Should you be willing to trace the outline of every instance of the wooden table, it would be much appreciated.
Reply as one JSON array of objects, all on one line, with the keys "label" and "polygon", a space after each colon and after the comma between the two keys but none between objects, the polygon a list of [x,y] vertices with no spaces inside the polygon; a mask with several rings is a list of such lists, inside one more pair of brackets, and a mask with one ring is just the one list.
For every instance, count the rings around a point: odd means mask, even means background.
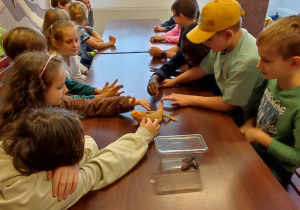
[{"label": "wooden table", "polygon": [[[208,209],[244,209],[298,209],[287,194],[251,146],[242,135],[229,116],[223,113],[192,107],[173,107],[166,100],[164,107],[166,113],[176,117],[179,122],[163,122],[161,126],[160,135],[201,134],[208,145],[209,151],[203,155],[199,170],[180,172],[166,173],[161,170],[159,156],[153,143],[149,144],[149,149],[145,156],[136,166],[120,179],[114,183],[98,191],[90,192],[69,209],[78,209],[136,210],[151,209],[155,210]],[[125,95],[131,95],[148,99],[153,110],[157,109],[162,93],[157,97],[152,97],[147,94],[146,87],[150,74],[149,67],[156,67],[160,65],[158,60],[153,61],[148,54],[118,54],[116,55],[97,55],[94,59],[87,83],[102,87],[107,80],[112,81],[118,77],[120,84],[124,84]],[[106,118],[94,118],[84,120],[85,133],[91,135],[96,141],[100,149],[106,146],[128,132],[135,132],[136,127],[131,126],[134,122],[129,112],[118,116]],[[187,86],[165,89],[165,94],[178,93],[209,96],[211,94],[205,87],[197,86]],[[189,190],[184,191],[181,183],[185,183]],[[149,181],[156,180],[155,185]]]},{"label": "wooden table", "polygon": [[147,19],[137,20],[131,19],[133,20],[109,20],[106,24],[105,30],[102,38],[106,41],[109,40],[109,35],[115,36],[117,39],[115,45],[98,51],[100,53],[140,53],[142,52],[147,53],[148,49],[152,46],[156,46],[160,47],[165,50],[176,45],[173,43],[166,43],[162,44],[158,43],[149,43],[150,37],[156,34],[164,34],[162,33],[154,33],[154,26],[161,24],[160,19]]}]

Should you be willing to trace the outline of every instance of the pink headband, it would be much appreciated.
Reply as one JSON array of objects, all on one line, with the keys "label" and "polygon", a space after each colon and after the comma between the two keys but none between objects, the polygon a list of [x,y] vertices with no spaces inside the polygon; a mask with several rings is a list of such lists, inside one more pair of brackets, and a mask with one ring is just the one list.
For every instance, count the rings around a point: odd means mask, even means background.
[{"label": "pink headband", "polygon": [[40,74],[40,78],[42,76],[48,64],[51,59],[51,58],[50,56],[46,63]]}]

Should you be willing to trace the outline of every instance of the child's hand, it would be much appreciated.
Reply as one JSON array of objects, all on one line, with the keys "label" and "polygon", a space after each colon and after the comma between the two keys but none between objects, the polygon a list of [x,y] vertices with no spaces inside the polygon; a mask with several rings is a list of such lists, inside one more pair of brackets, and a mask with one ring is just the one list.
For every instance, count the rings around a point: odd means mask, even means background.
[{"label": "child's hand", "polygon": [[89,72],[89,70],[88,70],[84,72],[84,76],[85,74],[87,76]]},{"label": "child's hand", "polygon": [[147,118],[146,120],[146,114],[143,114],[142,121],[141,119],[140,127],[144,127],[145,128],[152,134],[153,138],[157,136],[159,132],[160,127],[159,122],[156,118],[153,123],[150,118]]},{"label": "child's hand", "polygon": [[242,134],[246,134],[247,130],[251,129],[249,128],[254,128],[254,126],[256,118],[251,118],[249,119],[239,128]]},{"label": "child's hand", "polygon": [[118,80],[116,80],[109,86],[108,87],[109,83],[110,82],[106,82],[106,83],[101,92],[101,94],[97,95],[94,96],[97,98],[102,98],[106,97],[119,96],[123,93],[124,93],[124,91],[118,92],[122,87],[123,89],[123,85],[119,85],[115,86],[115,84],[116,84]]},{"label": "child's hand", "polygon": [[176,81],[173,79],[167,79],[163,80],[163,81],[159,83],[159,87],[164,87],[162,88],[170,87],[174,87],[176,85]]},{"label": "child's hand", "polygon": [[116,40],[116,38],[115,37],[110,35],[109,37],[109,41],[112,45],[115,44]]},{"label": "child's hand", "polygon": [[154,35],[156,36],[153,36],[150,38],[150,42],[162,41],[166,40],[166,37],[164,36]]},{"label": "child's hand", "polygon": [[91,26],[85,26],[84,28],[87,33],[88,33],[91,28]]},{"label": "child's hand", "polygon": [[149,111],[151,110],[149,104],[149,102],[145,99],[137,99],[134,97],[132,98],[129,99],[129,104],[132,108],[133,107],[137,105],[140,105]]},{"label": "child's hand", "polygon": [[156,47],[151,47],[148,51],[151,56],[153,57],[157,57],[161,56],[162,52],[163,52],[160,48]]},{"label": "child's hand", "polygon": [[157,96],[159,92],[158,87],[159,89],[159,84],[156,78],[151,77],[151,78],[148,83],[147,90],[149,94],[149,95],[153,96]]},{"label": "child's hand", "polygon": [[154,31],[165,31],[165,27],[162,27],[158,25],[157,25],[154,27]]},{"label": "child's hand", "polygon": [[67,198],[69,193],[72,194],[75,190],[78,184],[79,172],[78,164],[74,164],[73,166],[68,166],[60,167],[54,170],[54,174],[52,170],[47,172],[47,177],[49,181],[52,177],[52,191],[53,197],[57,197],[59,201]]},{"label": "child's hand", "polygon": [[[178,94],[174,94],[172,93],[171,95],[163,97],[162,100],[172,100],[173,102],[169,103],[172,105],[187,106],[191,105],[191,100],[192,96],[188,95]],[[198,97],[200,97],[199,95]]]},{"label": "child's hand", "polygon": [[267,147],[268,147],[272,140],[272,137],[267,134],[261,130],[257,128],[251,128],[247,130],[245,136],[246,138],[250,143],[255,142],[259,143],[264,146]]}]

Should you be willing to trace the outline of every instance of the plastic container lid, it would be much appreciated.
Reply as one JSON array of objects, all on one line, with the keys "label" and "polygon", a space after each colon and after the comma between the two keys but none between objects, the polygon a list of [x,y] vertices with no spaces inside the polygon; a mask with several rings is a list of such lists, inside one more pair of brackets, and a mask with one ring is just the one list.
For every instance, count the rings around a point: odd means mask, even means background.
[{"label": "plastic container lid", "polygon": [[203,138],[200,134],[191,134],[189,135],[181,135],[163,136],[159,136],[154,139],[156,147],[157,150],[159,154],[163,154],[182,153],[200,153],[207,152],[208,148]]}]

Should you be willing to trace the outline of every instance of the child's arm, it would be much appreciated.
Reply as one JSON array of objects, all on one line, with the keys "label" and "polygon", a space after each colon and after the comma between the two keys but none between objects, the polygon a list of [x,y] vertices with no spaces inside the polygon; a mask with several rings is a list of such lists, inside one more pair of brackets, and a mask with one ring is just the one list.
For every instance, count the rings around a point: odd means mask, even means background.
[{"label": "child's arm", "polygon": [[[104,42],[98,33],[94,30],[91,33],[91,34],[90,38],[85,41],[85,43],[92,47],[96,49],[99,49],[111,46],[115,44],[116,40],[117,39],[113,36],[109,36],[109,40],[108,42]],[[96,35],[97,34],[96,38],[94,35]]]},{"label": "child's arm", "polygon": [[[104,95],[101,95],[103,91],[100,89],[98,89],[89,85],[87,85],[83,83],[66,78],[65,84],[68,89],[68,93],[72,95],[76,95],[87,96],[89,97],[87,98],[104,97]],[[115,91],[118,90],[123,87],[119,85],[115,87],[114,86],[118,80],[116,80],[112,85],[107,88],[108,89],[107,91],[112,93],[113,92],[117,95],[119,95],[123,93],[124,91],[119,92]],[[107,93],[105,90],[105,94],[107,95]],[[75,98],[77,98],[76,96]],[[93,97],[90,97],[91,96]]]},{"label": "child's arm", "polygon": [[153,96],[157,96],[159,92],[159,85],[158,81],[162,80],[161,79],[161,75],[157,74],[153,74],[150,79],[147,86],[147,91],[149,94],[149,95]]},{"label": "child's arm", "polygon": [[69,96],[64,96],[59,106],[61,108],[69,110],[75,110],[82,115],[86,117],[97,117],[112,116],[127,112],[132,110],[136,104],[137,105],[141,105],[147,109],[149,109],[149,104],[147,101],[143,101],[143,99],[140,99],[136,101],[134,106],[133,104],[132,106],[132,100],[130,96],[120,96],[104,98],[87,99],[81,98],[75,99]]},{"label": "child's arm", "polygon": [[149,102],[145,99],[137,99],[134,97],[132,98],[130,98],[129,101],[129,105],[134,108],[136,105],[140,105],[149,111],[151,110],[149,104]]},{"label": "child's arm", "polygon": [[165,31],[165,32],[169,31],[175,27],[176,25],[175,21],[174,20],[172,16],[168,21],[166,21],[158,26],[155,26],[154,30],[157,31]]},{"label": "child's arm", "polygon": [[178,76],[172,79],[166,79],[160,83],[160,87],[164,87],[162,88],[169,87],[173,87],[178,84],[187,82],[195,80],[201,78],[207,74],[202,70],[200,66],[195,66],[193,67],[187,71],[184,72]]},{"label": "child's arm", "polygon": [[92,28],[94,27],[89,26],[85,26],[84,28],[86,32],[90,35],[90,39],[91,37],[94,41],[99,42],[104,42],[100,35]]},{"label": "child's arm", "polygon": [[116,82],[117,84],[118,79],[117,79],[109,86],[108,87],[109,83],[110,82],[106,82],[105,85],[102,90],[96,89],[96,94],[95,98],[102,98],[115,96],[119,96],[124,93],[124,91],[118,92],[122,87],[123,89],[123,85],[119,85],[115,86]]},{"label": "child's arm", "polygon": [[174,43],[172,42],[177,43],[179,40],[179,36],[167,36],[163,35],[159,36],[160,35],[155,35],[150,38],[150,42],[163,41],[169,42],[170,43]]},{"label": "child's arm", "polygon": [[215,97],[217,96],[211,97],[206,97],[189,95],[175,94],[172,93],[171,95],[162,98],[162,100],[172,100],[173,102],[169,103],[173,105],[186,106],[194,106],[213,110],[218,111],[229,111],[235,108],[237,106],[225,103],[222,99],[222,97]]},{"label": "child's arm", "polygon": [[240,131],[244,134],[251,128],[253,128],[255,126],[256,118],[257,117],[254,117],[249,119],[240,127]]},{"label": "child's arm", "polygon": [[[157,47],[152,47],[148,50],[149,54],[153,57],[157,57],[162,56],[166,58],[171,58],[177,53],[180,48],[178,46],[174,46],[176,47],[173,47],[169,49],[164,51],[161,49]],[[165,55],[163,55],[163,52],[165,52]]]},{"label": "child's arm", "polygon": [[151,77],[148,83],[147,87],[148,93],[152,96],[156,95],[158,94],[159,82],[160,82],[171,76],[175,74],[176,70],[177,70],[181,67],[187,63],[182,53],[181,48],[172,58],[161,67],[155,71],[155,72]]},{"label": "child's arm", "polygon": [[[280,139],[273,138],[261,130],[257,128],[252,128],[247,131],[245,136],[249,142],[255,142],[260,144],[268,148],[268,152],[281,161],[289,164],[298,168],[300,165],[300,123],[298,118],[294,124],[295,128],[293,130],[293,135],[295,139],[295,143],[291,146],[284,143],[280,141]],[[287,140],[282,140],[285,141]]]},{"label": "child's arm", "polygon": [[264,146],[268,148],[272,140],[272,137],[267,134],[261,130],[253,127],[248,129],[245,134],[246,138],[249,142],[254,142],[259,143]]},{"label": "child's arm", "polygon": [[53,197],[57,197],[57,198],[60,202],[62,199],[66,199],[68,197],[69,193],[72,194],[75,190],[77,186],[78,182],[79,172],[78,164],[74,164],[73,166],[68,166],[60,167],[54,170],[54,172],[52,171],[48,171],[47,173],[47,177],[49,181],[52,177],[52,193]]}]

